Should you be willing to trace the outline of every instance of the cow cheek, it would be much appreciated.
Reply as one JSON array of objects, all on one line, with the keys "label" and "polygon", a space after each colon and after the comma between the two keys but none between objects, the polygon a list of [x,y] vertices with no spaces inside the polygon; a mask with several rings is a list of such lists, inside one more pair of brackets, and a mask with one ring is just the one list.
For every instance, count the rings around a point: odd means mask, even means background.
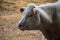
[{"label": "cow cheek", "polygon": [[36,25],[33,21],[29,21],[27,24],[28,27],[31,28],[35,27]]}]

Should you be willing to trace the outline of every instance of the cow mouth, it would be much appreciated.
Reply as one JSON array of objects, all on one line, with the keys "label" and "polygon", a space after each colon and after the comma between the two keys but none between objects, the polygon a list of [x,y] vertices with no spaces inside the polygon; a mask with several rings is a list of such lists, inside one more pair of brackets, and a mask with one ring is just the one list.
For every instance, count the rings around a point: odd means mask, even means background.
[{"label": "cow mouth", "polygon": [[21,30],[24,31],[24,29],[19,27],[17,28]]}]

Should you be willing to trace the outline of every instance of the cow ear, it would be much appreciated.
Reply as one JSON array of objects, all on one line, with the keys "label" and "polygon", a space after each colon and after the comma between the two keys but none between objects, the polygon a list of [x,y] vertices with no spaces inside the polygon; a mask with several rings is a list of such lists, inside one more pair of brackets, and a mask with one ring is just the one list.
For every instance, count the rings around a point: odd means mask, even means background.
[{"label": "cow ear", "polygon": [[19,9],[21,13],[25,10],[25,7],[22,7]]}]

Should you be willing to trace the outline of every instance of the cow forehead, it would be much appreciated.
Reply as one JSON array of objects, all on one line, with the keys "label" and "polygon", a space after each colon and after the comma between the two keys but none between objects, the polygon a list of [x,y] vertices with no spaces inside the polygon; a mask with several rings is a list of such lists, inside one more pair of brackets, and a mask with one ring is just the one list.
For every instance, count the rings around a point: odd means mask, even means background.
[{"label": "cow forehead", "polygon": [[33,8],[25,10],[24,9],[23,15],[30,15],[34,13]]}]

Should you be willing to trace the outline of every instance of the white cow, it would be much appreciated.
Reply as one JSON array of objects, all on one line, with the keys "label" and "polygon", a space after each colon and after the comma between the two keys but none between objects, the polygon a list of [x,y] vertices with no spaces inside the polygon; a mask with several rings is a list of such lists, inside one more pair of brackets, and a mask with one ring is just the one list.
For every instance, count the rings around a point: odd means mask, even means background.
[{"label": "white cow", "polygon": [[34,4],[30,4],[26,7],[24,11],[21,12],[23,12],[22,17],[18,24],[19,29],[24,30],[40,30],[43,34],[45,37],[46,38],[48,39],[46,40],[60,40],[60,0],[56,1],[58,2],[45,4],[38,6],[37,6]]}]

